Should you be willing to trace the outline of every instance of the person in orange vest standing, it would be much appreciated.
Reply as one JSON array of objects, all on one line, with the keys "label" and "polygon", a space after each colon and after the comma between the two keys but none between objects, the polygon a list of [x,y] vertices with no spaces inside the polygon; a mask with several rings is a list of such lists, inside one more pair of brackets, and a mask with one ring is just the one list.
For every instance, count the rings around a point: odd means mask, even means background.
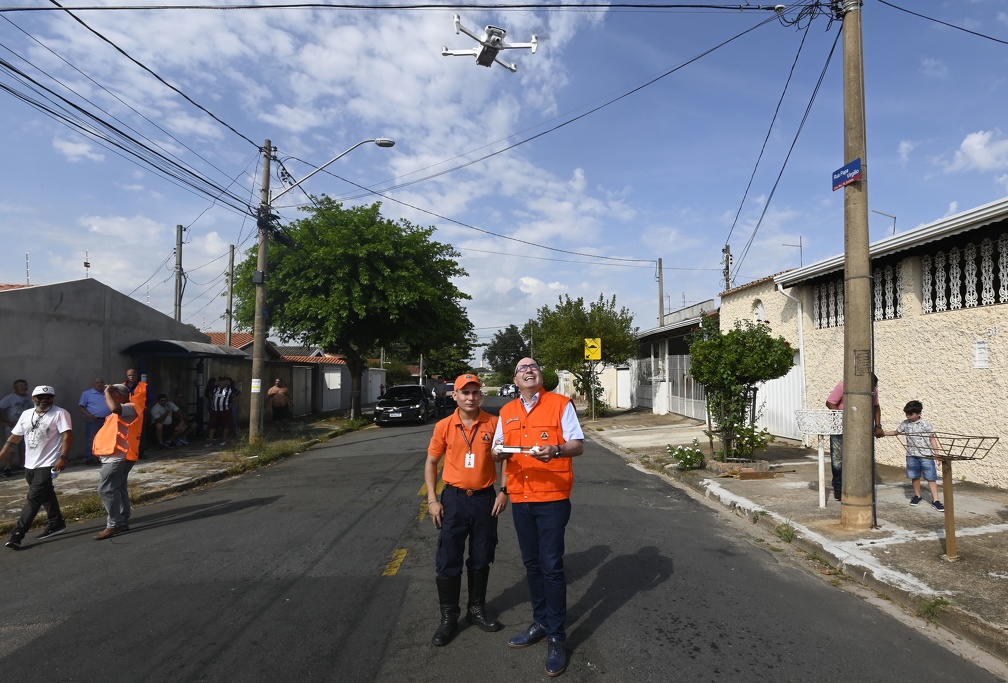
[{"label": "person in orange vest standing", "polygon": [[[442,621],[431,640],[434,646],[446,646],[454,635],[460,613],[459,601],[463,567],[467,569],[468,595],[467,620],[486,632],[499,631],[503,626],[486,612],[486,595],[490,568],[496,555],[498,516],[507,505],[506,489],[503,484],[499,493],[495,491],[499,467],[492,457],[491,449],[497,418],[481,409],[483,385],[475,374],[466,373],[457,378],[453,395],[458,406],[457,410],[437,423],[430,441],[425,466],[425,481],[428,497],[428,509],[434,525],[440,532],[435,559],[436,579]],[[442,478],[446,484],[439,502],[436,491],[438,462],[444,458]],[[464,557],[467,539],[469,550],[468,562]]]},{"label": "person in orange vest standing", "polygon": [[[561,675],[567,668],[566,640],[566,580],[563,563],[565,531],[571,512],[570,496],[573,485],[573,458],[582,454],[584,435],[570,398],[543,389],[543,371],[534,359],[524,358],[517,364],[514,380],[520,395],[501,408],[494,438],[493,458],[498,461],[507,461],[505,472],[514,525],[526,571],[534,622],[526,630],[509,639],[508,646],[522,649],[547,638],[546,674],[551,677]],[[504,447],[522,449],[517,454]]]},{"label": "person in orange vest standing", "polygon": [[94,452],[102,462],[98,492],[108,516],[106,528],[94,536],[95,540],[104,540],[129,530],[128,523],[131,511],[127,483],[128,475],[138,458],[143,422],[142,408],[130,401],[130,388],[124,384],[108,385],[105,390],[106,403],[111,413],[106,418],[94,441]]}]

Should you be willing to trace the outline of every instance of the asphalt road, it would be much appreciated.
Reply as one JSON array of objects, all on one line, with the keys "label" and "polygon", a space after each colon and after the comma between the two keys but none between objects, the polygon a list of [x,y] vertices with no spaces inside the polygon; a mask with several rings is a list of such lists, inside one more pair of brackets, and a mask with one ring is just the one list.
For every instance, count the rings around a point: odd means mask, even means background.
[{"label": "asphalt road", "polygon": [[[509,511],[501,519],[497,561],[490,576],[489,607],[500,614],[506,630],[491,635],[469,626],[445,649],[428,643],[439,618],[432,566],[437,533],[422,513],[422,466],[432,425],[372,429],[350,435],[266,469],[135,510],[129,533],[104,542],[90,540],[104,524],[97,520],[73,525],[69,534],[16,552],[0,548],[0,567],[6,588],[0,611],[0,668],[4,680],[89,681],[542,681],[545,647],[508,650],[506,638],[527,625],[530,611]],[[908,626],[797,567],[768,544],[755,543],[724,516],[663,481],[630,468],[621,459],[591,442],[576,463],[574,510],[567,535],[570,666],[562,681],[882,681],[905,677],[932,680],[994,681],[999,679],[937,645]]]}]

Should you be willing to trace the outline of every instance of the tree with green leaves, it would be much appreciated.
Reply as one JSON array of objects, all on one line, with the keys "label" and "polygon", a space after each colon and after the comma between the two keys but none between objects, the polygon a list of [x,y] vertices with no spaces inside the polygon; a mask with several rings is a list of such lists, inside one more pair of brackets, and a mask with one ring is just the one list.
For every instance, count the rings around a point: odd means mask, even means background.
[{"label": "tree with green leaves", "polygon": [[[351,417],[361,415],[361,385],[369,350],[400,343],[414,356],[452,349],[455,356],[468,357],[475,342],[474,330],[461,301],[472,298],[453,285],[452,278],[467,275],[455,259],[460,255],[449,245],[430,240],[435,228],[420,228],[405,220],[393,221],[380,216],[380,203],[348,208],[324,195],[303,211],[309,215],[292,223],[285,232],[294,241],[290,244],[270,243],[270,268],[267,291],[268,327],[284,340],[321,347],[325,352],[343,354],[351,376]],[[252,248],[235,271],[235,317],[241,329],[253,328],[255,290],[251,278],[256,266],[256,248]]]},{"label": "tree with green leaves", "polygon": [[502,330],[498,330],[484,350],[483,357],[494,371],[502,374],[506,377],[512,377],[515,366],[521,359],[530,355],[529,343],[523,338],[517,326],[513,324]]},{"label": "tree with green leaves", "polygon": [[[617,309],[615,295],[608,300],[601,295],[586,308],[583,298],[571,299],[569,295],[562,296],[554,308],[546,306],[539,309],[536,319],[528,322],[522,330],[522,336],[531,341],[532,355],[541,365],[558,370],[569,370],[574,376],[575,390],[590,396],[598,403],[602,392],[594,377],[603,366],[624,364],[637,353],[637,328],[633,326],[633,314],[625,307]],[[589,338],[601,338],[601,361],[585,361],[585,340]]]},{"label": "tree with green leaves", "polygon": [[717,318],[705,315],[690,347],[691,375],[704,386],[708,412],[713,422],[713,432],[717,433],[724,447],[724,458],[732,458],[736,438],[744,436],[747,445],[759,440],[755,431],[756,409],[756,396],[759,385],[785,375],[793,365],[793,350],[783,337],[772,337],[767,326],[746,321],[737,321],[731,330],[722,335]]}]

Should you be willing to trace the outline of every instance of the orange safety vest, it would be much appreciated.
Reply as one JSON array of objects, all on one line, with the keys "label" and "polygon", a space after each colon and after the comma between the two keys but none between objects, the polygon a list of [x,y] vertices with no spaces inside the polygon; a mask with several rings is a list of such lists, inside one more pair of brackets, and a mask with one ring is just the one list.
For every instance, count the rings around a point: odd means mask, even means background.
[{"label": "orange safety vest", "polygon": [[[499,421],[506,446],[521,446],[525,451],[537,445],[560,445],[566,442],[562,433],[561,417],[571,399],[558,394],[540,390],[538,399],[532,410],[527,413],[520,397],[506,404],[500,409]],[[525,453],[518,453],[506,461],[507,487],[511,503],[544,502],[563,500],[570,497],[574,479],[572,459],[567,457],[553,459],[545,463]]]},{"label": "orange safety vest", "polygon": [[[112,413],[106,417],[103,425],[95,436],[92,452],[96,455],[103,456],[124,457],[128,460],[137,461],[139,457],[139,449],[143,423],[142,415],[138,410],[138,415],[130,422],[125,422],[117,413]],[[127,405],[135,407],[132,403],[122,404]]]},{"label": "orange safety vest", "polygon": [[142,381],[138,381],[137,385],[131,390],[130,401],[135,407],[138,413],[142,413],[146,410],[147,404],[147,383]]}]

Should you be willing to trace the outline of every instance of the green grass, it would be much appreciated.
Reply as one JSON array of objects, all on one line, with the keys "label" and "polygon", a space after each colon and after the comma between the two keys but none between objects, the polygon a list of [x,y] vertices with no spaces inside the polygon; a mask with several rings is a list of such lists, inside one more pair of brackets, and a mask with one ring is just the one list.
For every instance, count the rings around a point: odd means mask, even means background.
[{"label": "green grass", "polygon": [[796,534],[796,529],[789,523],[780,523],[775,528],[775,534],[782,540],[787,543],[792,543],[793,540]]},{"label": "green grass", "polygon": [[917,614],[925,619],[929,623],[934,623],[937,619],[941,611],[951,603],[943,597],[940,597],[924,602]]}]

